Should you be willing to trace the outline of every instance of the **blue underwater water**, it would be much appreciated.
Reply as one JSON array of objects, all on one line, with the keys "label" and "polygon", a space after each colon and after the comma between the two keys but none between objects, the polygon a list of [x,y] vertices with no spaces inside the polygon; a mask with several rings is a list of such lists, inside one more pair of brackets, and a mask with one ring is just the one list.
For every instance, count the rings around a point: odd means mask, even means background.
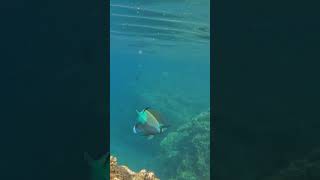
[{"label": "blue underwater water", "polygon": [[[110,65],[110,102],[110,123],[111,155],[116,156],[120,164],[126,165],[133,170],[147,169],[155,172],[158,177],[165,179],[170,176],[164,173],[159,161],[166,162],[166,158],[162,153],[167,146],[160,146],[161,142],[169,133],[173,133],[180,127],[189,122],[194,117],[210,108],[210,50],[209,0],[133,0],[129,1],[111,0],[110,9],[110,30],[111,34],[110,41],[111,50]],[[156,110],[167,119],[171,127],[162,134],[157,135],[151,140],[133,133],[133,129],[137,116],[136,110],[141,110],[146,107],[151,107]],[[176,168],[168,166],[167,168]]]}]

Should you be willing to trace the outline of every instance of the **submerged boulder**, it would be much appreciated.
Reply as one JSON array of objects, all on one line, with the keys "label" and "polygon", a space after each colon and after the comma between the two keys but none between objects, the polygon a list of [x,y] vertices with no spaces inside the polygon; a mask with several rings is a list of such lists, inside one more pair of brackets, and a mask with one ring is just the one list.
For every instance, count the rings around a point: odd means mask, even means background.
[{"label": "submerged boulder", "polygon": [[131,170],[126,166],[120,165],[117,164],[117,158],[112,156],[110,156],[110,180],[159,180],[155,175],[153,172],[148,171],[144,169],[138,172],[135,172]]}]

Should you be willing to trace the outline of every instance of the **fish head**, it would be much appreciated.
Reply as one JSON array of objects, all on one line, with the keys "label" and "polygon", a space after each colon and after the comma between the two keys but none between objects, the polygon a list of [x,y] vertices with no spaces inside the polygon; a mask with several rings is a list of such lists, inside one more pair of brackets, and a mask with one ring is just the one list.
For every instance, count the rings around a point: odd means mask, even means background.
[{"label": "fish head", "polygon": [[137,111],[138,117],[137,116],[137,121],[143,124],[146,122],[147,122],[147,113],[144,111],[140,111],[142,112]]}]

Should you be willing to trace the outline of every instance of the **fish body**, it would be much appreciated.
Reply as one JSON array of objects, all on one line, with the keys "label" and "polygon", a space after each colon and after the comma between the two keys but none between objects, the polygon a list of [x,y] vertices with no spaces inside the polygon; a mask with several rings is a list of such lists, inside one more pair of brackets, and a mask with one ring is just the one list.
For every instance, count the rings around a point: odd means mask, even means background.
[{"label": "fish body", "polygon": [[160,114],[154,110],[150,108],[146,108],[141,111],[137,111],[138,116],[137,121],[133,128],[133,132],[136,134],[142,134],[143,136],[147,136],[150,140],[155,135],[163,133],[163,132],[165,129],[170,126],[168,124]]}]

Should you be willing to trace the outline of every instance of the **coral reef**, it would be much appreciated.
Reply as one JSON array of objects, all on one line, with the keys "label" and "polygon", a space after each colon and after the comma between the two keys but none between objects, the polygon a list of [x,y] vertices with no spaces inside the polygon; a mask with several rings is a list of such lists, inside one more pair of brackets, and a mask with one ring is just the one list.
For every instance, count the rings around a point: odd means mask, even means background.
[{"label": "coral reef", "polygon": [[304,158],[299,160],[296,160],[290,163],[288,167],[273,175],[269,177],[263,178],[263,180],[303,180],[301,179],[310,180],[319,180],[320,178],[320,149],[315,149],[317,150],[314,150]]},{"label": "coral reef", "polygon": [[160,180],[155,176],[156,175],[152,172],[147,171],[144,169],[139,172],[135,172],[129,169],[128,167],[119,165],[117,163],[117,158],[112,156],[110,156],[110,180]]},{"label": "coral reef", "polygon": [[163,166],[163,170],[162,174],[169,176],[165,179],[176,180],[209,180],[210,178],[210,110],[208,110],[199,114],[190,121],[181,126],[174,132],[169,133],[166,138],[163,139],[160,144],[162,153],[159,158],[162,162]]}]

